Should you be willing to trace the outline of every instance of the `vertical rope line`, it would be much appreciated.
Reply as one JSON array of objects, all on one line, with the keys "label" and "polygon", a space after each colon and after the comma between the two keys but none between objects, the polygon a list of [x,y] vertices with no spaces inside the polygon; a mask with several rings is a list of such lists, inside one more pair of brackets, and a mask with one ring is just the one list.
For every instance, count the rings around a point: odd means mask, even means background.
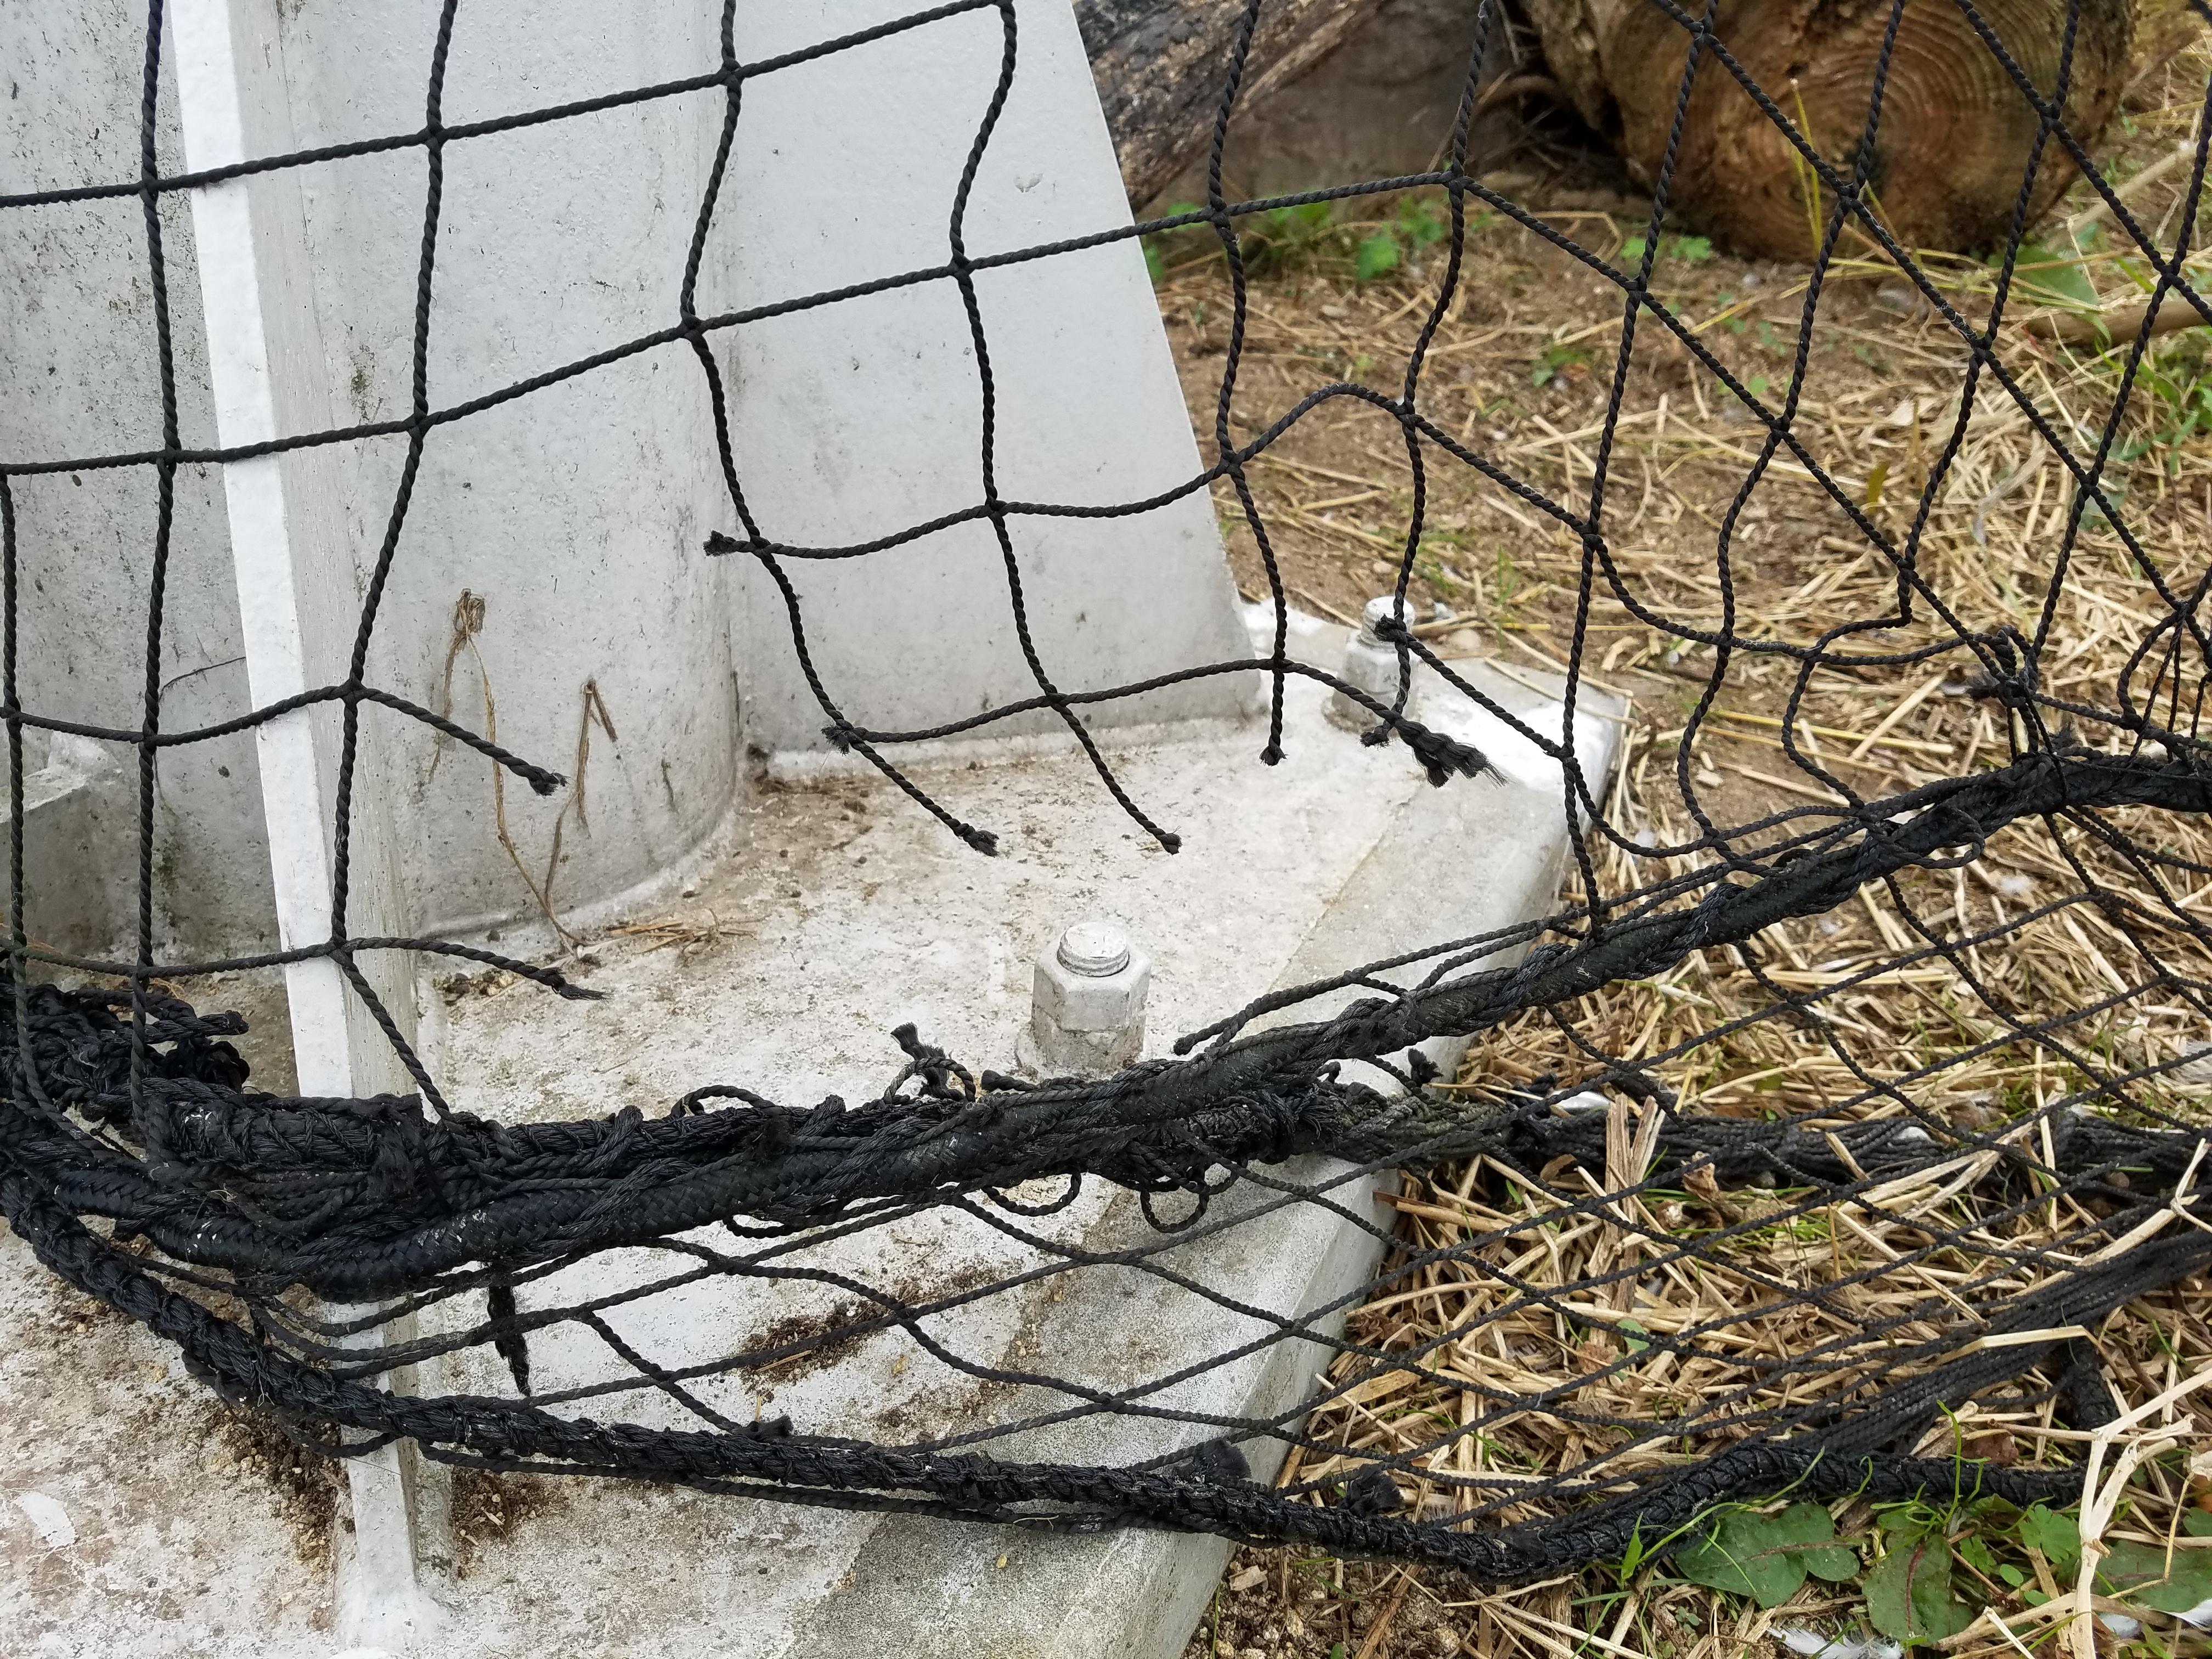
[{"label": "vertical rope line", "polygon": [[[174,516],[175,453],[181,446],[160,197],[156,126],[163,25],[162,0],[149,0],[139,112],[140,193],[161,407],[161,453],[155,464],[156,501],[149,577],[137,784],[138,854],[135,955],[130,978],[132,1034],[131,1091],[135,1105],[146,1066],[144,988],[154,963],[155,817],[157,787],[156,738],[160,729],[160,700],[167,576]],[[22,820],[17,818],[14,834],[20,842]]]},{"label": "vertical rope line", "polygon": [[1074,736],[1103,787],[1127,816],[1170,854],[1181,849],[1181,837],[1160,827],[1134,803],[1104,757],[1089,729],[1050,679],[1033,638],[1018,559],[1007,524],[1007,514],[997,484],[997,385],[965,238],[965,221],[975,179],[1012,88],[1018,51],[1018,21],[1012,0],[1000,0],[1003,47],[996,82],[968,153],[955,191],[948,232],[950,267],[966,318],[976,367],[981,421],[980,465],[984,509],[999,549],[1021,656],[1046,702]]},{"label": "vertical rope line", "polygon": [[1208,145],[1206,166],[1207,221],[1222,247],[1231,285],[1231,316],[1216,403],[1214,432],[1217,465],[1230,479],[1261,558],[1274,611],[1273,638],[1270,658],[1270,707],[1268,732],[1260,757],[1270,767],[1281,763],[1287,672],[1287,597],[1268,530],[1245,472],[1244,458],[1231,433],[1233,401],[1249,323],[1249,293],[1240,240],[1229,209],[1223,177],[1223,161],[1229,127],[1243,82],[1263,0],[1246,0],[1237,25]]}]

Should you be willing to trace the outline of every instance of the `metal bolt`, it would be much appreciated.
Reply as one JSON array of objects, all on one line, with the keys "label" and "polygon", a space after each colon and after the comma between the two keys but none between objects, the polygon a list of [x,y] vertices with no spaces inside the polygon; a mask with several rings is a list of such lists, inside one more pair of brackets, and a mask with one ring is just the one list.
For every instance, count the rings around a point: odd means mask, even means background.
[{"label": "metal bolt", "polygon": [[1395,615],[1397,608],[1395,595],[1382,595],[1371,599],[1364,608],[1361,628],[1357,637],[1361,643],[1370,645],[1382,645],[1381,625]]},{"label": "metal bolt", "polygon": [[1030,1029],[1021,1048],[1024,1064],[1039,1073],[1054,1075],[1100,1074],[1133,1063],[1141,1053],[1152,962],[1117,926],[1101,921],[1085,921],[1068,928],[1036,964]]},{"label": "metal bolt", "polygon": [[1073,973],[1090,978],[1106,978],[1120,972],[1129,961],[1131,951],[1126,934],[1110,924],[1099,921],[1085,921],[1072,927],[1061,936],[1054,953],[1059,962]]},{"label": "metal bolt", "polygon": [[[1379,624],[1397,614],[1395,597],[1387,595],[1370,599],[1364,610],[1361,629],[1347,643],[1339,677],[1386,707],[1395,702],[1401,678],[1397,647],[1382,640]],[[1376,723],[1373,712],[1341,690],[1333,691],[1325,708],[1328,718],[1338,726],[1363,732]]]}]

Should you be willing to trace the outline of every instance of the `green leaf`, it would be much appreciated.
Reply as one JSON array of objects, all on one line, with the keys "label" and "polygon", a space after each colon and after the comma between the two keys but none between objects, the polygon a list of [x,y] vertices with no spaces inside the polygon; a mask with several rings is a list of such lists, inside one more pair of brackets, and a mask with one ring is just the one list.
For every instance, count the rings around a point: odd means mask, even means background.
[{"label": "green leaf", "polygon": [[1810,1501],[1792,1504],[1774,1517],[1772,1523],[1800,1564],[1811,1574],[1828,1582],[1844,1582],[1856,1576],[1860,1565],[1856,1552],[1848,1545],[1835,1541],[1833,1522],[1825,1506]]},{"label": "green leaf", "polygon": [[1974,1569],[1986,1575],[1995,1573],[1996,1566],[1996,1559],[1987,1542],[1978,1534],[1970,1533],[1956,1540],[1954,1546],[1956,1555]]},{"label": "green leaf", "polygon": [[1753,1597],[1763,1607],[1771,1608],[1788,1600],[1804,1582],[1806,1570],[1773,1522],[1745,1510],[1727,1514],[1707,1537],[1676,1552],[1675,1566],[1686,1578],[1711,1589]]},{"label": "green leaf", "polygon": [[1554,344],[1546,349],[1538,362],[1532,365],[1530,376],[1532,385],[1540,387],[1551,382],[1566,370],[1586,362],[1588,354],[1580,348],[1565,344]]},{"label": "green leaf", "polygon": [[1808,1571],[1831,1581],[1847,1579],[1856,1574],[1858,1564],[1855,1551],[1834,1541],[1833,1522],[1823,1505],[1801,1502],[1769,1518],[1749,1511],[1734,1511],[1723,1516],[1705,1537],[1675,1552],[1675,1566],[1685,1577],[1708,1588],[1751,1596],[1765,1607],[1778,1607],[1802,1586]]},{"label": "green leaf", "polygon": [[1953,1594],[1951,1546],[1940,1533],[1929,1533],[1899,1541],[1867,1574],[1864,1583],[1869,1617],[1881,1633],[1907,1643],[1931,1643],[1962,1630],[1972,1616]]},{"label": "green leaf", "polygon": [[2079,259],[2058,252],[2037,241],[2022,242],[2014,266],[2015,281],[2024,297],[2039,303],[2075,309],[2096,309],[2100,302]]},{"label": "green leaf", "polygon": [[1639,263],[1644,256],[1648,244],[1645,237],[1639,234],[1630,237],[1625,240],[1618,256],[1619,260],[1624,264]]},{"label": "green leaf", "polygon": [[2009,1587],[2019,1589],[2027,1583],[2027,1575],[2020,1567],[2008,1564],[2000,1564],[1996,1569],[1996,1576]]},{"label": "green leaf", "polygon": [[2158,1612],[2179,1614],[2212,1599],[2212,1560],[2201,1550],[2175,1548],[2170,1553],[2162,1547],[2124,1541],[2113,1544],[2097,1565],[2098,1586],[2138,1606]]},{"label": "green leaf", "polygon": [[1838,1543],[1814,1547],[1799,1553],[1798,1558],[1811,1575],[1830,1583],[1845,1583],[1856,1577],[1862,1564],[1857,1554],[1849,1545]]},{"label": "green leaf", "polygon": [[1358,280],[1365,282],[1384,275],[1398,267],[1401,257],[1399,242],[1389,230],[1382,230],[1369,236],[1359,243],[1357,254],[1356,274]]},{"label": "green leaf", "polygon": [[1143,243],[1143,253],[1150,278],[1156,284],[1162,281],[1165,273],[1164,261],[1154,240],[1147,237]]},{"label": "green leaf", "polygon": [[2193,1508],[2185,1513],[2182,1529],[2190,1535],[2199,1537],[2212,1536],[2212,1512]]},{"label": "green leaf", "polygon": [[1645,1351],[1650,1346],[1648,1341],[1638,1339],[1648,1334],[1645,1328],[1633,1319],[1623,1318],[1617,1322],[1615,1328],[1623,1334],[1623,1340],[1628,1352],[1633,1353]]},{"label": "green leaf", "polygon": [[1715,257],[1711,240],[1703,236],[1681,236],[1674,240],[1673,252],[1686,261],[1700,264]]},{"label": "green leaf", "polygon": [[1764,398],[1769,389],[1769,382],[1766,377],[1754,374],[1745,382],[1746,388],[1754,398]]},{"label": "green leaf", "polygon": [[2073,1516],[2039,1504],[2032,1506],[2021,1518],[2017,1531],[2023,1544],[2041,1553],[2061,1577],[2070,1572],[2080,1559],[2081,1547],[2078,1529]]},{"label": "green leaf", "polygon": [[1397,216],[1401,229],[1415,249],[1425,248],[1443,239],[1449,230],[1448,222],[1431,202],[1416,198],[1407,198],[1401,201]]}]

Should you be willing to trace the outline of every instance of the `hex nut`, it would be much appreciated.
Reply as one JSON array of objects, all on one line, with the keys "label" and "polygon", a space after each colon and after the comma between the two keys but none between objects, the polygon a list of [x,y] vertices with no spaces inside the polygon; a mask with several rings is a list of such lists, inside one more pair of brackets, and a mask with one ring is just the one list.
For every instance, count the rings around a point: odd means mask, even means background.
[{"label": "hex nut", "polygon": [[[1347,644],[1338,677],[1387,707],[1395,702],[1401,678],[1397,647],[1382,641],[1376,631],[1377,624],[1395,615],[1395,605],[1391,596],[1380,596],[1370,601],[1364,610],[1362,626]],[[1334,724],[1349,730],[1364,732],[1376,724],[1375,714],[1340,690],[1332,690],[1326,705],[1326,715]]]},{"label": "hex nut", "polygon": [[1036,1066],[1045,1073],[1061,1075],[1106,1073],[1133,1062],[1142,1051],[1146,1002],[1152,969],[1150,957],[1133,945],[1121,930],[1103,923],[1085,922],[1069,929],[1036,961],[1030,1036]]}]

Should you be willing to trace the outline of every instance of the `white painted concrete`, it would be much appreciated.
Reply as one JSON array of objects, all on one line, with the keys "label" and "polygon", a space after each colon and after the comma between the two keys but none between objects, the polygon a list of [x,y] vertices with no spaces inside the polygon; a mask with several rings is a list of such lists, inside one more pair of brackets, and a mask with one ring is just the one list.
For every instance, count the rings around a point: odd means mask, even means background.
[{"label": "white painted concrete", "polygon": [[[769,753],[820,746],[823,716],[800,679],[781,599],[750,557],[707,558],[708,534],[741,529],[722,481],[703,374],[681,341],[641,352],[432,432],[400,536],[370,676],[551,767],[581,772],[582,786],[549,800],[492,780],[489,764],[387,714],[370,717],[392,739],[390,807],[409,846],[398,907],[417,927],[462,930],[595,908],[661,880],[729,817],[750,746]],[[429,405],[441,409],[669,326],[726,106],[715,88],[447,145],[427,368]],[[946,263],[956,185],[1000,64],[1000,16],[987,9],[749,81],[696,297],[708,317]],[[712,334],[730,399],[739,477],[765,534],[783,543],[842,544],[981,502],[981,382],[957,288],[943,280]],[[1174,488],[1201,470],[1138,250],[1127,242],[975,277],[997,383],[998,489],[1007,499],[1100,504]],[[1,211],[0,454],[24,459],[137,450],[156,441],[144,248],[135,202]],[[902,729],[951,720],[1036,690],[1016,640],[1006,569],[988,526],[969,523],[863,562],[793,564],[823,678],[854,720]],[[1209,502],[1203,491],[1139,519],[1010,520],[1036,647],[1060,686],[1076,692],[1244,651]],[[287,280],[313,329],[279,351],[321,411],[283,410],[287,431],[406,415],[428,157],[415,147],[278,175],[297,202]],[[131,725],[149,525],[148,475],[130,471],[20,481],[34,704],[74,718]],[[472,0],[458,11],[441,117],[462,123],[711,71],[720,59],[714,6]],[[1066,0],[1018,0],[1020,71],[970,197],[965,241],[975,256],[1127,223],[1129,216]],[[100,0],[64,15],[0,15],[0,60],[21,68],[27,98],[0,102],[12,187],[135,177],[139,6]],[[438,8],[240,0],[276,64],[265,153],[420,128]],[[202,953],[253,947],[271,933],[249,768],[242,741],[162,757],[163,917],[177,948]],[[166,725],[240,713],[249,698],[212,468],[183,469]],[[360,583],[386,537],[405,446],[387,436],[286,464],[331,471],[329,510]],[[186,442],[213,441],[193,229],[178,200],[165,204]],[[812,0],[739,12],[738,54],[749,61],[859,30],[905,10],[903,0]],[[1224,678],[1087,713],[1100,726],[1235,712],[1252,686]],[[183,164],[164,91],[163,165]]]},{"label": "white painted concrete", "polygon": [[[106,937],[118,905],[127,903],[136,870],[102,868],[94,855],[112,844],[114,822],[135,820],[135,780],[127,775],[116,750],[77,737],[26,730],[23,827],[25,923],[30,939],[62,945]],[[0,799],[0,857],[6,856],[6,838],[15,834],[5,798]]]},{"label": "white painted concrete", "polygon": [[[999,74],[1003,27],[997,11],[983,9],[883,44],[768,77],[746,89],[731,203],[711,241],[734,307],[945,262],[956,187]],[[737,385],[739,459],[766,535],[783,543],[846,546],[981,501],[979,371],[957,289],[942,282],[743,328],[723,342]],[[997,384],[997,488],[1006,500],[1097,505],[1148,497],[1188,482],[1202,470],[1139,248],[1129,241],[977,275],[976,289]],[[818,665],[856,723],[905,729],[931,726],[1036,693],[1018,647],[1000,552],[987,525],[970,523],[863,562],[793,563],[791,576],[819,621]],[[1009,523],[1039,653],[1063,690],[1087,690],[1245,653],[1209,499],[1202,491],[1139,519],[1014,519]],[[1063,0],[1018,0],[1018,71],[976,176],[965,228],[969,252],[981,255],[1126,226],[1131,217],[1072,13]],[[771,586],[750,573],[739,595],[738,653],[747,676],[750,737],[774,751],[819,746],[822,717],[799,677],[784,607]],[[741,10],[742,52],[755,58],[904,14],[907,0],[800,0]],[[1101,725],[1233,712],[1251,688],[1224,678],[1085,713]],[[1009,729],[1046,730],[1058,722],[1042,714]]]},{"label": "white painted concrete", "polygon": [[[265,456],[222,466],[249,692],[255,705],[270,704],[310,690],[310,630],[337,635],[354,608],[329,572],[350,558],[343,546],[316,545],[309,520],[289,491],[285,461]],[[275,220],[283,179],[220,184],[189,195],[198,246],[217,440],[228,447],[263,443],[280,434],[253,194],[260,192],[265,216]],[[253,732],[263,784],[281,949],[315,945],[330,938],[333,923],[330,795],[317,753],[317,713],[303,708],[264,723]],[[258,89],[241,83],[230,0],[177,0],[173,10],[187,164],[198,171],[228,166],[246,156],[242,102]],[[297,1076],[304,1091],[319,1095],[354,1094],[359,1086],[345,1009],[348,994],[336,963],[316,958],[286,968]],[[273,303],[289,276],[280,258],[268,274]],[[274,223],[269,242],[276,248],[283,228]]]},{"label": "white painted concrete", "polygon": [[[651,1113],[703,1081],[742,1080],[789,1100],[873,1094],[898,1062],[885,1028],[908,1018],[974,1065],[1006,1065],[1030,1013],[1033,958],[1073,916],[1110,915],[1153,951],[1152,1049],[1237,1001],[1460,927],[1474,933],[1544,907],[1565,847],[1557,794],[1507,781],[1430,788],[1400,748],[1369,749],[1323,719],[1319,686],[1293,683],[1287,761],[1261,767],[1257,724],[1183,737],[1117,733],[1113,753],[1139,800],[1191,840],[1171,859],[1109,813],[1073,747],[1030,743],[995,768],[945,753],[922,775],[959,812],[1006,833],[1007,855],[982,860],[907,813],[884,784],[856,775],[769,788],[748,812],[747,854],[717,861],[665,918],[686,931],[609,934],[589,944],[584,971],[607,1001],[559,1005],[523,984],[448,983],[425,1037],[460,1107],[508,1121],[578,1117],[632,1105]],[[976,1654],[1004,1638],[1053,1659],[1177,1651],[1224,1558],[1218,1541],[1158,1533],[1050,1539],[567,1479],[545,1484],[503,1532],[426,1538],[427,1586],[446,1613],[434,1650],[466,1657],[540,1646],[580,1654]],[[1260,1328],[1127,1270],[1089,1270],[932,1315],[930,1334],[964,1358],[1124,1388],[1160,1379]],[[787,1412],[805,1430],[911,1443],[1007,1424],[1072,1401],[1052,1390],[994,1388],[943,1364],[896,1329],[857,1340],[828,1364],[702,1380],[701,1395],[736,1419]],[[1371,1240],[1308,1209],[1179,1247],[1179,1265],[1290,1316],[1348,1295],[1371,1268]],[[854,1243],[810,1245],[786,1265],[841,1271],[911,1300],[1041,1264],[1048,1256],[955,1213],[920,1218]],[[703,1361],[851,1300],[832,1286],[757,1282],[701,1285],[616,1311],[619,1333],[664,1362]],[[1297,1340],[1174,1385],[1159,1396],[1201,1412],[1264,1414],[1291,1407],[1327,1353]],[[1122,1462],[1204,1436],[1197,1427],[1090,1415],[1025,1435],[1022,1450]],[[594,1338],[550,1332],[532,1343],[540,1391],[610,1378],[623,1369]],[[1133,1202],[1097,1188],[1036,1234],[1100,1247],[1143,1236]],[[640,1281],[652,1258],[630,1251],[522,1292],[525,1309]],[[477,1352],[421,1370],[424,1393],[512,1391],[497,1357]],[[126,1469],[112,1472],[89,1547],[169,1499]],[[194,1497],[196,1523],[217,1516],[250,1538],[271,1500],[247,1482]],[[179,1626],[137,1612],[110,1626],[103,1652],[171,1652]],[[150,1543],[138,1556],[147,1579],[167,1587],[210,1570],[203,1556]],[[684,1419],[672,1402],[635,1393],[567,1407],[672,1425]],[[274,1613],[264,1636],[222,1649],[243,1656],[324,1651]],[[1540,690],[1463,664],[1531,721],[1545,717]],[[1343,632],[1302,624],[1292,635],[1315,660],[1333,660]],[[225,1577],[242,1598],[272,1595],[252,1553]],[[0,1342],[52,1341],[42,1327],[0,1308]],[[0,1415],[35,1415],[31,1395],[0,1378]],[[1446,712],[1425,680],[1416,712],[1437,720]],[[444,1498],[428,1490],[422,1511],[434,1528]],[[1247,1449],[1263,1470],[1275,1454],[1264,1440]]]}]

